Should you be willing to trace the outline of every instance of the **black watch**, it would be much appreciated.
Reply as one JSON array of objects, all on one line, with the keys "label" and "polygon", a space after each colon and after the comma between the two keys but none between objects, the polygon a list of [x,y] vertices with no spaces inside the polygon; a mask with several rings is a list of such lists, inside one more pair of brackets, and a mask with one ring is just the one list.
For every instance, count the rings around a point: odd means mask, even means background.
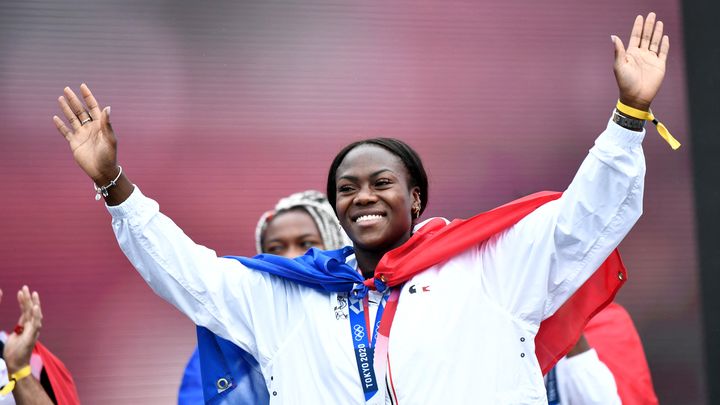
[{"label": "black watch", "polygon": [[615,109],[613,113],[612,121],[626,129],[634,131],[642,131],[645,124],[645,120],[635,118],[624,115]]}]

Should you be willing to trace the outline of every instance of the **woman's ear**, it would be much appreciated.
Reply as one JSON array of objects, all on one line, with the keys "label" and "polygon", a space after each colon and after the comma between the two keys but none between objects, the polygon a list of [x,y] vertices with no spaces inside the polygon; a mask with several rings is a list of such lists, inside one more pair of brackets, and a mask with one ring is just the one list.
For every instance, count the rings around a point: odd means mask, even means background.
[{"label": "woman's ear", "polygon": [[412,187],[411,193],[413,201],[411,206],[411,210],[413,219],[419,218],[422,207],[421,196],[419,187]]},{"label": "woman's ear", "polygon": [[411,192],[413,200],[413,205],[417,205],[419,209],[421,206],[421,196],[419,186],[418,188],[417,186],[412,188]]}]

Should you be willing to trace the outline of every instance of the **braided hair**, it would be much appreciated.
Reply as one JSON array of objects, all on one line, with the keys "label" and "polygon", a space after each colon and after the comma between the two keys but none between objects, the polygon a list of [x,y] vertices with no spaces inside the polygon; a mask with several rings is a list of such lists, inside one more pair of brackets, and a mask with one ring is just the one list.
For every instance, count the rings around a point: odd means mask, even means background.
[{"label": "braided hair", "polygon": [[276,216],[284,212],[294,209],[301,209],[308,213],[315,223],[319,231],[324,246],[326,250],[332,250],[341,248],[352,244],[349,238],[341,227],[332,207],[330,205],[326,196],[319,191],[311,190],[295,193],[279,200],[274,209],[266,212],[260,217],[256,229],[255,236],[257,252],[263,254],[262,245],[262,241],[263,235],[270,221]]}]

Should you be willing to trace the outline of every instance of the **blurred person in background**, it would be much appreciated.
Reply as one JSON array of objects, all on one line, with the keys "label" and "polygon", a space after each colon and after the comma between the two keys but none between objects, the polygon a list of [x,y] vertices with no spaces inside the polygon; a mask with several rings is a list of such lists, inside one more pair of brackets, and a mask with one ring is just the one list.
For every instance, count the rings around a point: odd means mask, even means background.
[{"label": "blurred person in background", "polygon": [[[44,405],[48,404],[71,405],[80,404],[73,379],[64,364],[37,341],[42,325],[42,313],[39,294],[31,291],[24,285],[17,293],[17,298],[20,309],[20,316],[14,329],[10,334],[0,331],[0,405]],[[2,301],[2,293],[0,289],[0,301]]]},{"label": "blurred person in background", "polygon": [[620,304],[613,302],[592,318],[585,327],[582,335],[576,346],[545,376],[549,405],[612,404],[635,405],[657,405],[658,401],[640,337],[628,312]]},{"label": "blurred person in background", "polygon": [[[178,401],[179,405],[190,405],[204,402],[208,404],[224,404],[253,405],[269,403],[269,394],[257,361],[232,343],[213,334],[205,328],[198,327],[198,339],[203,350],[195,349],[186,367],[180,387]],[[351,243],[341,226],[325,195],[315,190],[307,190],[280,199],[272,210],[265,212],[260,218],[256,227],[255,236],[257,254],[266,253],[292,258],[305,254],[311,248],[330,250],[339,249]]]},{"label": "blurred person in background", "polygon": [[545,376],[545,383],[549,405],[620,405],[621,403],[615,379],[612,373],[605,363],[600,360],[595,349],[590,347],[583,334],[577,343]]}]

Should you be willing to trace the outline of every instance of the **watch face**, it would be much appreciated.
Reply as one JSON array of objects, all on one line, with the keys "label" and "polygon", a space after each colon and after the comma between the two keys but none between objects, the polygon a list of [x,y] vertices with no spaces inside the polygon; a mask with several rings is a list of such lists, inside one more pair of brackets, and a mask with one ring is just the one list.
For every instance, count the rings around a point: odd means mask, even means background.
[{"label": "watch face", "polygon": [[615,111],[613,115],[613,121],[617,124],[627,129],[634,130],[641,130],[644,126],[645,121],[637,119],[631,118],[626,117],[622,115]]}]

